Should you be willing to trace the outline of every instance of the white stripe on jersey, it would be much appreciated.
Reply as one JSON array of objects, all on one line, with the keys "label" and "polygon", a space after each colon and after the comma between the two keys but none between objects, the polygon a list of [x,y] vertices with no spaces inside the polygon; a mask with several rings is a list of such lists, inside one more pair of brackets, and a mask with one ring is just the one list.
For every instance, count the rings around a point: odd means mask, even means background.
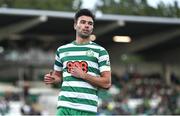
[{"label": "white stripe on jersey", "polygon": [[69,76],[73,76],[71,74],[67,72],[63,72],[63,78]]},{"label": "white stripe on jersey", "polygon": [[110,66],[103,66],[101,67],[100,68],[100,72],[107,71],[111,71],[111,70]]},{"label": "white stripe on jersey", "polygon": [[87,72],[87,74],[89,74],[93,76],[99,76],[101,75],[91,72]]},{"label": "white stripe on jersey", "polygon": [[84,93],[71,92],[65,91],[61,91],[59,94],[59,96],[62,96],[76,98],[85,99],[92,100],[98,102],[98,96],[92,94]]},{"label": "white stripe on jersey", "polygon": [[105,61],[109,60],[109,56],[108,55],[104,55],[99,57],[99,62],[104,61]]},{"label": "white stripe on jersey", "polygon": [[59,57],[56,55],[55,56],[55,61],[56,59],[59,63],[61,61]]},{"label": "white stripe on jersey", "polygon": [[96,88],[90,84],[86,82],[78,81],[63,81],[62,86],[65,87],[63,86],[74,87],[79,87],[92,89],[97,90],[97,88]]},{"label": "white stripe on jersey", "polygon": [[83,104],[78,103],[74,103],[66,101],[58,101],[58,106],[62,106],[71,108],[81,110],[89,111],[93,112],[97,112],[97,107],[95,106]]},{"label": "white stripe on jersey", "polygon": [[[63,72],[63,77],[72,76],[71,74],[67,72]],[[92,72],[87,72],[87,74],[89,74],[93,76],[101,76],[97,74]]]},{"label": "white stripe on jersey", "polygon": [[[69,57],[73,56],[71,57],[76,56],[87,56],[87,51],[67,51],[69,52],[65,52],[61,53],[60,58],[61,59],[67,56],[71,56]],[[93,50],[94,56],[92,56],[98,58],[99,56],[99,54],[94,51]]]},{"label": "white stripe on jersey", "polygon": [[54,65],[54,70],[57,71],[62,71],[63,69],[63,68],[56,65]]}]

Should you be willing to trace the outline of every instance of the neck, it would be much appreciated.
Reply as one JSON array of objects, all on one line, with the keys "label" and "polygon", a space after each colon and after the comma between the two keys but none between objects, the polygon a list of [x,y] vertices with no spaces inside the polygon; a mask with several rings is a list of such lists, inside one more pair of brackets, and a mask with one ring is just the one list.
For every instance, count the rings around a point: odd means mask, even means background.
[{"label": "neck", "polygon": [[77,44],[85,44],[90,42],[90,38],[86,38],[76,37],[76,40],[75,40]]}]

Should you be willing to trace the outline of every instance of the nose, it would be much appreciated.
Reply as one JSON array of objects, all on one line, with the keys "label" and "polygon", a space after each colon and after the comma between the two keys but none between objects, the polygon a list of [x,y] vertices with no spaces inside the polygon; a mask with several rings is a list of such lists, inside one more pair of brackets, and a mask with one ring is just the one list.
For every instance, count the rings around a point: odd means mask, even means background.
[{"label": "nose", "polygon": [[89,28],[89,24],[87,23],[85,23],[85,28]]},{"label": "nose", "polygon": [[88,24],[85,24],[85,28],[88,28],[89,27]]}]

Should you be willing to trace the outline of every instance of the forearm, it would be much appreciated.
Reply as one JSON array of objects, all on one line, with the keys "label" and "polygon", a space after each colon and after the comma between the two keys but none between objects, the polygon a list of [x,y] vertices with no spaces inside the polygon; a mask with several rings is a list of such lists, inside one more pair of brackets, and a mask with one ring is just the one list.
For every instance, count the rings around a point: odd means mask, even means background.
[{"label": "forearm", "polygon": [[54,82],[52,83],[56,84],[61,83],[62,79],[61,80],[62,76],[61,72],[57,71],[53,71],[54,78]]},{"label": "forearm", "polygon": [[82,77],[82,79],[83,79],[88,82],[94,86],[99,87],[105,89],[106,89],[110,88],[111,84],[111,78],[110,77],[106,77],[100,76],[99,77],[90,75],[91,74],[84,73]]},{"label": "forearm", "polygon": [[73,67],[70,73],[71,73],[72,76],[79,78],[81,78],[88,82],[94,86],[106,89],[110,88],[111,84],[111,71],[105,71],[101,72],[100,76],[101,75],[102,76],[97,77],[99,76],[93,76],[89,74],[85,73],[87,72],[81,71],[83,70],[79,67]]}]

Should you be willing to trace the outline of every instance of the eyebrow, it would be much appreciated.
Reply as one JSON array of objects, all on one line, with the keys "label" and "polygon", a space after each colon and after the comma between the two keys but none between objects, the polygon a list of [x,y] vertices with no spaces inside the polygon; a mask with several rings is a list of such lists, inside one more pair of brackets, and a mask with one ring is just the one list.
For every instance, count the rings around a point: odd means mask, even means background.
[{"label": "eyebrow", "polygon": [[79,20],[82,21],[89,22],[93,24],[95,23],[93,21],[89,21],[82,19],[83,20]]}]

